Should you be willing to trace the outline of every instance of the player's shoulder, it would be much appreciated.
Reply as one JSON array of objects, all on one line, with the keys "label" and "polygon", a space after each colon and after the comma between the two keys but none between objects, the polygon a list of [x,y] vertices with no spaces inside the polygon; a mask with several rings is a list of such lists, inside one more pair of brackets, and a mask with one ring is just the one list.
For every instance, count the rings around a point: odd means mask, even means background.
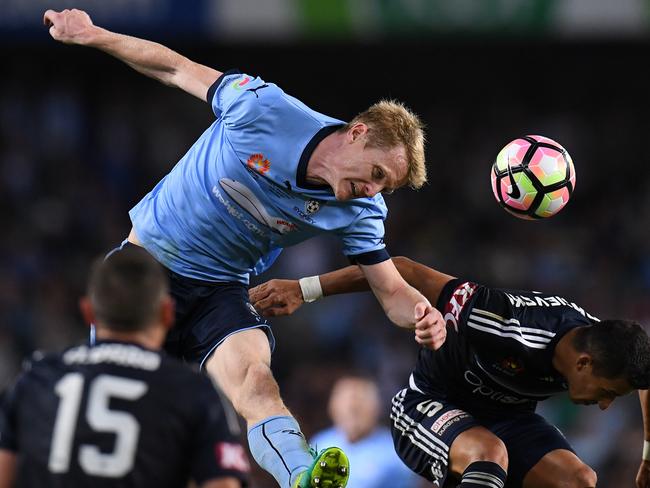
[{"label": "player's shoulder", "polygon": [[21,368],[23,375],[35,374],[42,370],[52,369],[61,367],[63,363],[62,352],[55,352],[39,350],[35,350],[27,357],[23,360]]},{"label": "player's shoulder", "polygon": [[284,93],[282,89],[273,83],[268,83],[260,77],[251,75],[234,70],[230,70],[223,74],[208,91],[208,101],[214,108],[220,112],[225,112],[233,110],[242,110],[247,112],[254,111],[256,107],[261,108],[265,107],[283,97]]}]

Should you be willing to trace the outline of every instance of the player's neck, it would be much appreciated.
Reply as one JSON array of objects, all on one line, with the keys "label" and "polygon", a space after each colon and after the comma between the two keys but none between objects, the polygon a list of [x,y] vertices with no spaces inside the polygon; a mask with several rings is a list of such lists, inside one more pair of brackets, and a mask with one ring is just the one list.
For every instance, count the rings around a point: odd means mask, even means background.
[{"label": "player's neck", "polygon": [[145,348],[155,350],[160,349],[161,343],[161,338],[152,330],[148,329],[140,331],[126,332],[117,331],[98,327],[96,331],[96,339],[99,341],[112,341],[133,343],[134,344],[139,345]]},{"label": "player's neck", "polygon": [[566,378],[568,373],[574,362],[577,352],[573,346],[573,341],[578,328],[574,328],[565,334],[558,342],[555,348],[552,362],[553,366],[562,376]]},{"label": "player's neck", "polygon": [[334,172],[336,161],[335,155],[342,142],[343,135],[336,132],[326,137],[316,146],[307,164],[306,179],[310,184],[327,185],[333,187],[333,183],[335,179]]}]

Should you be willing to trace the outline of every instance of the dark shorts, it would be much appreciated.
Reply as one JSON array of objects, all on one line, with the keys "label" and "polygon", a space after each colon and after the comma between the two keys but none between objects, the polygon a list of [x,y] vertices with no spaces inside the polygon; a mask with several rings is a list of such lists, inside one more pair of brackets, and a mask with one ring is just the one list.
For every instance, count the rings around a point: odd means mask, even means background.
[{"label": "dark shorts", "polygon": [[450,480],[445,484],[448,475],[449,451],[453,442],[459,434],[472,427],[480,425],[488,429],[503,441],[508,451],[509,463],[506,488],[520,488],[527,472],[548,453],[557,449],[573,450],[561,432],[539,415],[533,412],[509,412],[499,416],[483,417],[479,420],[473,415],[444,399],[425,394],[406,388],[398,393],[392,400],[391,427],[395,448],[398,455],[410,469],[434,483],[435,487],[452,486],[458,485]]},{"label": "dark shorts", "polygon": [[[170,292],[175,301],[176,309],[176,320],[166,339],[164,349],[171,355],[202,367],[209,356],[228,336],[247,329],[260,328],[266,333],[272,351],[275,345],[275,340],[270,327],[266,320],[257,313],[249,300],[247,286],[236,282],[207,282],[185,277],[165,268],[170,281]],[[107,256],[133,245],[125,240],[119,247],[111,251]]]}]

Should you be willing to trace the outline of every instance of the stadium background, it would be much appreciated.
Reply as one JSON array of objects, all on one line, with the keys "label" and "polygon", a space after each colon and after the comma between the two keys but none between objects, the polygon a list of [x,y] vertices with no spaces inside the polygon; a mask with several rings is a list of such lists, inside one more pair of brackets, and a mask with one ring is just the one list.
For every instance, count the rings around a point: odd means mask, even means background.
[{"label": "stadium background", "polygon": [[[162,42],[195,60],[223,70],[234,67],[276,83],[317,110],[346,120],[384,96],[400,99],[421,115],[427,124],[430,183],[418,193],[405,190],[388,197],[387,245],[391,254],[411,257],[449,273],[499,286],[551,290],[571,298],[597,316],[631,318],[650,325],[650,169],[647,140],[650,129],[647,61],[650,44],[650,4],[647,0],[491,1],[393,0],[246,0],[210,1],[154,0],[90,1],[0,0],[0,35],[2,62],[0,93],[0,391],[16,376],[22,359],[35,349],[57,350],[85,339],[85,328],[76,309],[91,259],[119,243],[129,231],[128,209],[166,173],[214,117],[206,104],[145,78],[110,57],[88,49],[57,45],[39,24],[45,8],[86,7],[99,25]],[[332,380],[353,368],[368,371],[379,377],[388,415],[389,398],[405,381],[418,351],[410,333],[391,327],[370,295],[331,298],[304,308],[292,317],[272,321],[278,342],[273,365],[286,400],[309,435],[328,423],[323,409]],[[499,149],[516,136],[539,133],[559,140],[574,157],[578,184],[572,200],[558,216],[543,222],[519,221],[499,208],[490,192],[489,168]],[[600,412],[597,407],[574,407],[563,397],[543,403],[541,412],[560,426],[582,457],[597,469],[601,486],[632,486],[642,447],[641,417],[635,394]],[[337,242],[324,237],[286,251],[264,279],[315,274],[346,264]],[[266,477],[257,473],[256,487],[272,486]]]}]

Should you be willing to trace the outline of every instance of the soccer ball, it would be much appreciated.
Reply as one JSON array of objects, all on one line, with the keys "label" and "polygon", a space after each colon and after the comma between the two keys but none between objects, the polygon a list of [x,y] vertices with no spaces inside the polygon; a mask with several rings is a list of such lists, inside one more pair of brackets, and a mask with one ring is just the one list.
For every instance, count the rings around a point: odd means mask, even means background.
[{"label": "soccer ball", "polygon": [[491,170],[491,180],[493,193],[500,205],[510,213],[519,218],[532,220],[551,217],[561,210],[567,203],[575,187],[576,177],[573,161],[567,151],[559,144],[553,140],[539,135],[528,135],[514,140],[505,146],[498,154]]}]

